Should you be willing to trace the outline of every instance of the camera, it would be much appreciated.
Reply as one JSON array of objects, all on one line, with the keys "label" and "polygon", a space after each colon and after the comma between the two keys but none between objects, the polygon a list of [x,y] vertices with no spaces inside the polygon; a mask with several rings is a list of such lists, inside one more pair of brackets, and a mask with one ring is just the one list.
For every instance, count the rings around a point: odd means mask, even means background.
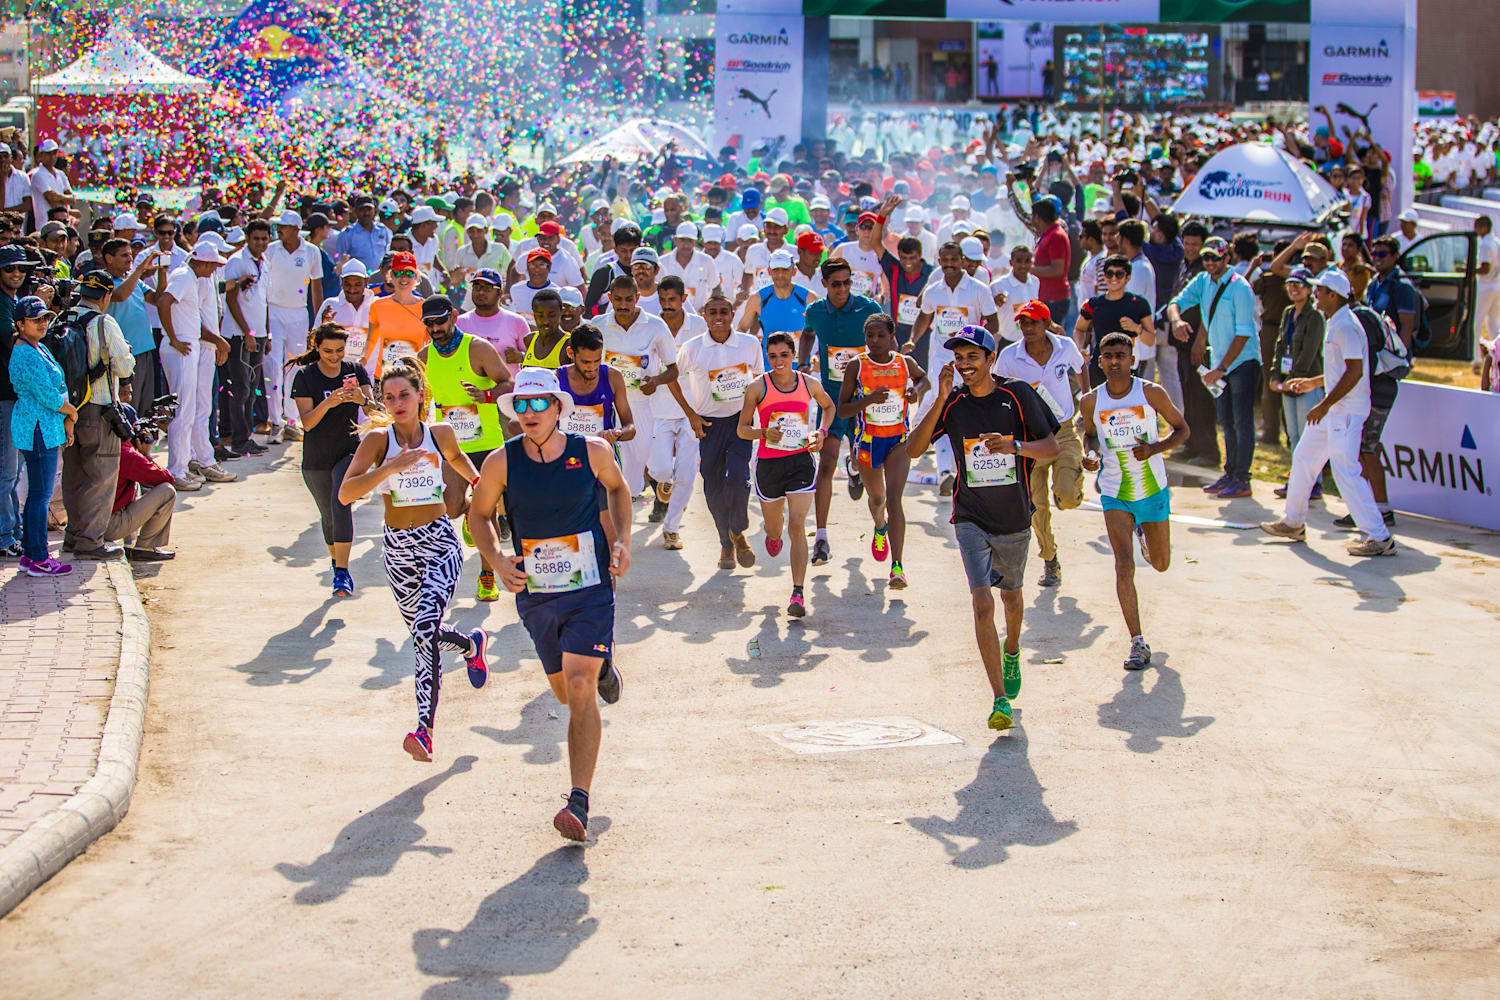
[{"label": "camera", "polygon": [[179,401],[177,395],[170,393],[156,398],[148,409],[139,412],[127,404],[117,403],[104,411],[104,418],[112,430],[121,440],[131,442],[146,451],[159,440],[162,432],[177,414]]}]

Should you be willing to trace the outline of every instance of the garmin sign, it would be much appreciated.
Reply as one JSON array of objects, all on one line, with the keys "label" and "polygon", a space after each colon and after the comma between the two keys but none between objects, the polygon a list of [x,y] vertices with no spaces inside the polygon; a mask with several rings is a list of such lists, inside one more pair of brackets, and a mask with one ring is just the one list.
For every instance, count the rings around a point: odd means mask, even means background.
[{"label": "garmin sign", "polygon": [[1500,531],[1500,505],[1495,496],[1500,463],[1500,395],[1408,380],[1403,381],[1381,439],[1381,459],[1391,505],[1397,509]]},{"label": "garmin sign", "polygon": [[1345,45],[1329,44],[1324,46],[1322,50],[1324,56],[1330,58],[1370,58],[1389,59],[1391,55],[1391,50],[1383,38],[1377,45]]}]

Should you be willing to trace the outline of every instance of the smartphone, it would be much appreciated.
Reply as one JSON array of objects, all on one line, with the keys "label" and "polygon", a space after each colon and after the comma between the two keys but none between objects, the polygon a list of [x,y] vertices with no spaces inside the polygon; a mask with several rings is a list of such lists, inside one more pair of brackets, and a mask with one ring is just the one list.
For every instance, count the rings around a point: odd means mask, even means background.
[{"label": "smartphone", "polygon": [[343,377],[342,382],[343,388],[350,389],[354,389],[358,387],[358,380],[356,375],[348,375]]}]

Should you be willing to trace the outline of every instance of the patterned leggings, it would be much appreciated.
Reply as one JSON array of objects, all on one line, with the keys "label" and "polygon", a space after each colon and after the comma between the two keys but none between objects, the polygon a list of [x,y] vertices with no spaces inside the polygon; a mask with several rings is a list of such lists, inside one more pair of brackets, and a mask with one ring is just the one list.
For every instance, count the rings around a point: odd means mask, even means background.
[{"label": "patterned leggings", "polygon": [[448,517],[442,516],[426,524],[411,528],[384,527],[384,566],[399,608],[413,638],[415,649],[415,688],[420,724],[430,731],[434,728],[441,678],[440,648],[467,653],[472,649],[468,635],[443,627],[442,619],[448,603],[452,599],[462,567],[462,553],[459,541]]}]

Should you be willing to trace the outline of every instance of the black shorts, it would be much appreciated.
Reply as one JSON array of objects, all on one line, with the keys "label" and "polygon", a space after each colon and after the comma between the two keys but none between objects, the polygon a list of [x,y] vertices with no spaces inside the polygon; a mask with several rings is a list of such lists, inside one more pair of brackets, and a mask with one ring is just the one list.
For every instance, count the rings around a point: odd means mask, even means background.
[{"label": "black shorts", "polygon": [[808,493],[814,492],[816,480],[816,468],[811,453],[801,452],[792,455],[757,458],[755,464],[755,488],[758,498],[765,503],[779,500],[791,494]]},{"label": "black shorts", "polygon": [[519,615],[531,638],[547,675],[561,672],[563,653],[610,659],[612,654],[614,615],[614,592],[609,582],[568,593],[540,596],[519,593],[517,603]]}]

